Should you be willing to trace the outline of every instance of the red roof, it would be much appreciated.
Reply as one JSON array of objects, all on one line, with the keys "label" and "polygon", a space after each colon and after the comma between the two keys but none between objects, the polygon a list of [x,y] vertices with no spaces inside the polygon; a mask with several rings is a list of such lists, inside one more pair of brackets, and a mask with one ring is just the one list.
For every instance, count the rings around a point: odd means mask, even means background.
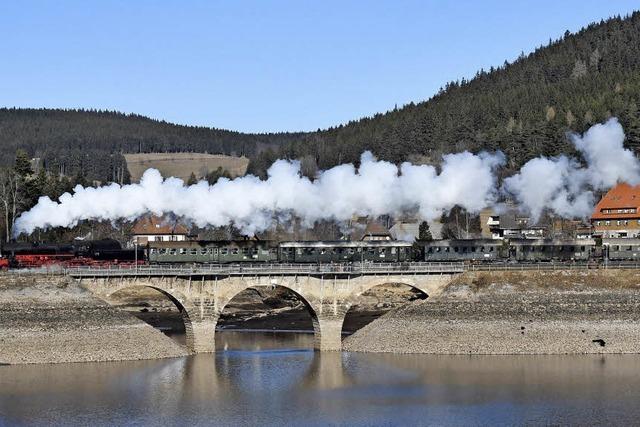
[{"label": "red roof", "polygon": [[164,218],[151,215],[143,217],[137,220],[132,229],[132,234],[137,235],[184,235],[188,234],[188,228],[174,219]]},{"label": "red roof", "polygon": [[[640,218],[640,186],[632,186],[625,183],[621,183],[607,192],[596,206],[592,215],[592,220],[604,219],[627,218]],[[620,210],[629,210],[626,212],[617,212]],[[611,210],[611,212],[604,213],[605,210]]]}]

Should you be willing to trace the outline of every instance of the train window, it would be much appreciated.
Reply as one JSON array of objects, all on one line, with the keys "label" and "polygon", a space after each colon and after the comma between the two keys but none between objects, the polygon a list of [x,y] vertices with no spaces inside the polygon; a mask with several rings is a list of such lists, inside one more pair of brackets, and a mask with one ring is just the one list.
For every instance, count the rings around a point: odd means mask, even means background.
[{"label": "train window", "polygon": [[228,253],[228,248],[224,247],[226,248],[220,248],[220,254],[223,255],[227,255]]},{"label": "train window", "polygon": [[612,249],[613,251],[617,251],[619,250],[619,246],[615,245],[613,247],[612,245]]},{"label": "train window", "polygon": [[161,255],[166,254],[167,251],[166,248],[162,248],[158,250],[160,251],[159,252]]},{"label": "train window", "polygon": [[457,252],[459,251],[459,248],[458,247],[454,247],[454,252],[458,253]]},{"label": "train window", "polygon": [[169,254],[172,255],[176,255],[177,252],[175,248],[173,248],[169,250]]},{"label": "train window", "polygon": [[207,253],[207,248],[201,248],[200,251],[200,255],[206,255]]},{"label": "train window", "polygon": [[156,249],[155,248],[151,248],[150,250],[150,254],[153,255],[157,254],[156,253]]},{"label": "train window", "polygon": [[242,248],[242,254],[245,255],[249,255],[249,248]]},{"label": "train window", "polygon": [[180,248],[179,251],[180,254],[183,255],[187,253],[187,249],[185,248]]},{"label": "train window", "polygon": [[378,248],[378,253],[380,254],[384,254],[385,252],[385,248]]},{"label": "train window", "polygon": [[632,251],[632,246],[628,246],[627,249],[627,251]]},{"label": "train window", "polygon": [[494,251],[494,247],[490,247],[489,250],[489,252],[493,252]]},{"label": "train window", "polygon": [[485,247],[483,246],[480,247],[480,252],[485,252]]},{"label": "train window", "polygon": [[323,255],[326,253],[326,248],[325,250],[324,248],[320,250],[320,254]]},{"label": "train window", "polygon": [[427,250],[428,253],[433,253],[433,248],[429,247]]},{"label": "train window", "polygon": [[209,251],[210,254],[216,254],[217,256],[218,252],[218,248],[210,248]]},{"label": "train window", "polygon": [[581,252],[585,252],[585,246],[581,246],[580,249]]},{"label": "train window", "polygon": [[352,248],[349,248],[348,251],[349,254],[354,254],[355,252],[356,251]]},{"label": "train window", "polygon": [[471,252],[474,252],[475,254],[476,250],[476,247],[474,246],[472,247],[471,248]]},{"label": "train window", "polygon": [[196,248],[192,248],[194,249],[191,249],[190,254],[192,255],[196,255],[198,254],[198,250]]},{"label": "train window", "polygon": [[235,255],[239,254],[239,249],[237,248],[233,248],[232,250],[232,254]]},{"label": "train window", "polygon": [[368,248],[368,253],[372,255],[375,254],[375,248]]},{"label": "train window", "polygon": [[396,253],[396,249],[397,248],[393,247],[390,249],[391,253],[391,254],[395,254]]}]

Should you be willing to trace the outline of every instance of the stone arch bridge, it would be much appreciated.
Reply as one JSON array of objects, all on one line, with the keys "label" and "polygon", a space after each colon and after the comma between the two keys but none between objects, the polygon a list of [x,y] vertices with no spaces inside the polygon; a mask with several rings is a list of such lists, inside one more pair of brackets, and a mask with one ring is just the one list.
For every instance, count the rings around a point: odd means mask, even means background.
[{"label": "stone arch bridge", "polygon": [[66,270],[68,275],[80,281],[82,285],[98,296],[105,299],[119,290],[134,287],[150,287],[160,292],[170,299],[181,311],[185,326],[187,347],[194,352],[213,352],[215,348],[214,336],[217,322],[224,308],[234,297],[245,289],[266,286],[274,287],[281,286],[293,291],[305,304],[312,318],[314,330],[314,346],[316,350],[326,351],[341,350],[341,334],[343,322],[347,312],[361,294],[376,286],[394,283],[407,285],[420,291],[429,296],[437,295],[450,281],[453,276],[464,271],[462,264],[439,264],[417,265],[413,263],[409,265],[370,265],[365,267],[333,265],[270,265],[250,267],[227,266],[183,267],[173,268],[149,266],[123,269],[104,269],[78,268]]}]

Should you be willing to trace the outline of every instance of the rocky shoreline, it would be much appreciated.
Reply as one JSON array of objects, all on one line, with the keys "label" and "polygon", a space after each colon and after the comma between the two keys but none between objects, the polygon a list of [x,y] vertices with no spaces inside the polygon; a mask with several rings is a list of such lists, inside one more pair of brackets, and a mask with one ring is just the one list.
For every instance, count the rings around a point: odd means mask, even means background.
[{"label": "rocky shoreline", "polygon": [[[571,354],[594,353],[640,353],[640,272],[616,270],[611,271],[488,273],[466,273],[457,277],[441,294],[388,311],[407,299],[407,294],[395,289],[379,290],[363,298],[345,322],[343,332],[354,333],[342,341],[346,351],[449,354]],[[60,276],[2,274],[0,278],[0,365],[28,363],[134,360],[185,356],[190,352],[158,329],[175,331],[182,323],[174,306],[166,301],[147,303],[143,295],[132,293],[115,306],[98,299],[72,279]],[[218,325],[220,329],[248,328],[286,330],[311,330],[310,318],[300,303],[272,291],[257,290],[242,295],[227,308]],[[362,327],[385,310],[385,315]]]},{"label": "rocky shoreline", "polygon": [[61,276],[13,275],[2,275],[0,279],[0,364],[49,363],[151,359],[183,356],[189,354],[187,350],[148,324],[127,313],[115,308],[96,298],[69,279]]},{"label": "rocky shoreline", "polygon": [[554,273],[532,272],[513,274],[466,274],[454,281],[441,295],[397,309],[381,317],[344,340],[344,349],[348,351],[443,354],[573,354],[608,353],[640,353],[640,274],[633,272]]}]

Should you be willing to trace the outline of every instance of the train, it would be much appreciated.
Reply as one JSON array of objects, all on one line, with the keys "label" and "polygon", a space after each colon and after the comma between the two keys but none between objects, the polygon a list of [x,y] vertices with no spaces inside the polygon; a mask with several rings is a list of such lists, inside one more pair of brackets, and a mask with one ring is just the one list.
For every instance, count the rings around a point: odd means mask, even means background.
[{"label": "train", "polygon": [[389,240],[351,241],[277,241],[247,239],[206,241],[200,240],[150,242],[135,248],[123,248],[119,242],[113,239],[91,240],[78,240],[68,243],[28,243],[10,242],[3,245],[0,267],[17,268],[29,268],[53,265],[70,266],[84,266],[194,264],[289,263],[293,264],[350,263],[460,262],[471,263],[523,263],[566,262],[581,263],[614,261],[619,262],[637,261],[640,257],[640,239],[622,238],[587,238],[583,239],[467,239],[412,242]]},{"label": "train", "polygon": [[72,242],[53,243],[39,242],[7,242],[1,247],[2,255],[0,267],[7,268],[33,268],[49,266],[103,266],[140,263],[145,263],[145,248],[137,248],[133,249],[125,248],[115,239],[86,240],[77,239]]}]

